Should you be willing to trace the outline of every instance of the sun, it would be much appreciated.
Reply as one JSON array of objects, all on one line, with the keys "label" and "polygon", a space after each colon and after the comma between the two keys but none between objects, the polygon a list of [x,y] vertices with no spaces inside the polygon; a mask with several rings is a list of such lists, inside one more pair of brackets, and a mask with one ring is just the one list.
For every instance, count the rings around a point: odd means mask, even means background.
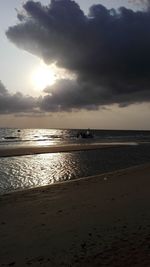
[{"label": "sun", "polygon": [[55,73],[55,69],[52,64],[49,66],[41,62],[39,66],[34,70],[31,76],[32,84],[35,90],[41,91],[47,87],[52,85],[56,82],[57,76],[56,71]]}]

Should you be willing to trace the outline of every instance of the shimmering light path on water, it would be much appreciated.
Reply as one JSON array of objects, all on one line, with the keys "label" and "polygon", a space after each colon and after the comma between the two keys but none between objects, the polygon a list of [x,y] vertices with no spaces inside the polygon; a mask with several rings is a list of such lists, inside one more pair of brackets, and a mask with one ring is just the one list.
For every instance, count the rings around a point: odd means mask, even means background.
[{"label": "shimmering light path on water", "polygon": [[86,131],[84,130],[80,130],[70,129],[66,130],[56,129],[20,129],[4,128],[0,128],[0,147],[9,146],[13,147],[24,146],[28,146],[59,145],[73,143],[77,144],[92,143],[96,143],[119,142],[150,142],[150,131],[139,131],[107,130],[90,130],[94,137],[90,139],[85,139],[77,138],[78,133]]},{"label": "shimmering light path on water", "polygon": [[146,144],[144,145],[118,147],[102,148],[98,150],[80,151],[76,152],[60,153],[56,153],[42,154],[34,155],[4,158],[0,158],[0,193],[8,193],[6,192],[22,189],[32,188],[34,187],[41,186],[63,181],[70,180],[87,176],[94,175],[98,174],[128,167],[135,165],[142,164],[150,161],[150,145]]}]

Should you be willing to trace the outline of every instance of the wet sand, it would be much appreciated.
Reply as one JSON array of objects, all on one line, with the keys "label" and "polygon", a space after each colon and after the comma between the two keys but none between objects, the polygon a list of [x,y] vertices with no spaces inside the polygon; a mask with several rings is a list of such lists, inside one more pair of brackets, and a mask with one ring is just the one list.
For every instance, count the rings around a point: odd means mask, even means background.
[{"label": "wet sand", "polygon": [[22,156],[25,155],[41,154],[46,153],[69,152],[78,151],[93,150],[103,148],[118,147],[139,145],[137,143],[131,142],[114,142],[112,143],[101,143],[81,144],[73,144],[59,145],[39,146],[30,146],[6,147],[0,148],[0,157]]},{"label": "wet sand", "polygon": [[17,192],[0,196],[0,266],[15,266],[19,267],[30,266],[39,267],[37,266],[47,267],[64,266],[68,267],[75,266],[87,267],[104,266],[119,267],[132,266],[150,266],[150,164],[149,164],[111,173],[72,181],[20,192]]}]

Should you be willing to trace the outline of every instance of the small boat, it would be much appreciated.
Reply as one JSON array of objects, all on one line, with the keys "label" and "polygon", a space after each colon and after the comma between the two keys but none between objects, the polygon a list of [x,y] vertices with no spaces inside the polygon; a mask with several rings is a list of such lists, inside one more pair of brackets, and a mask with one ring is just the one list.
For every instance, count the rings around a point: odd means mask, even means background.
[{"label": "small boat", "polygon": [[82,131],[77,133],[77,138],[93,138],[94,137],[92,133],[88,130],[86,131]]},{"label": "small boat", "polygon": [[5,137],[4,138],[4,139],[9,140],[17,139],[17,137],[13,136],[7,136]]}]

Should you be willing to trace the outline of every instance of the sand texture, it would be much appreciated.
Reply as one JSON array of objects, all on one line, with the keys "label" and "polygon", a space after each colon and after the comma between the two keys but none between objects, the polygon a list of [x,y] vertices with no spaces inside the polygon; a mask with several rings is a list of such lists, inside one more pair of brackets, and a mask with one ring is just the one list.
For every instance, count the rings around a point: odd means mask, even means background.
[{"label": "sand texture", "polygon": [[82,151],[89,150],[93,150],[102,148],[119,147],[117,146],[123,147],[121,146],[137,145],[136,143],[130,142],[122,142],[124,143],[118,142],[116,142],[111,143],[101,143],[81,144],[72,144],[60,145],[40,146],[26,146],[10,147],[0,148],[0,157],[19,156],[24,155],[50,153],[65,152]]},{"label": "sand texture", "polygon": [[46,267],[50,266],[85,267],[106,266],[117,267],[150,266],[150,165],[145,165],[90,178],[82,179],[31,190],[4,195],[0,197],[0,266],[13,266],[17,267],[32,266],[36,267],[41,266]]}]

